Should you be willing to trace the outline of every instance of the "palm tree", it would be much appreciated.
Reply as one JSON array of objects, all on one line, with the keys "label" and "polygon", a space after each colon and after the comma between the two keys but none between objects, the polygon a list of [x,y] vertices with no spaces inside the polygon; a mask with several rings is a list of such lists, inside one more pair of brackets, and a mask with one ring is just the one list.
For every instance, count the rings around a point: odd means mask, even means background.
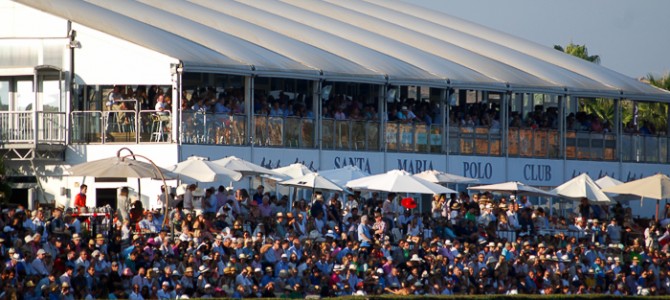
[{"label": "palm tree", "polygon": [[571,42],[564,48],[559,45],[554,45],[554,49],[591,62],[598,64],[600,64],[601,59],[600,59],[599,55],[589,55],[586,45],[578,45]]},{"label": "palm tree", "polygon": [[[640,102],[638,105],[638,118],[642,121],[647,123],[653,125],[657,132],[666,132],[668,128],[668,105],[665,103]],[[657,78],[652,74],[648,74],[647,77],[641,80],[661,89],[670,90],[670,72],[664,76]]]}]

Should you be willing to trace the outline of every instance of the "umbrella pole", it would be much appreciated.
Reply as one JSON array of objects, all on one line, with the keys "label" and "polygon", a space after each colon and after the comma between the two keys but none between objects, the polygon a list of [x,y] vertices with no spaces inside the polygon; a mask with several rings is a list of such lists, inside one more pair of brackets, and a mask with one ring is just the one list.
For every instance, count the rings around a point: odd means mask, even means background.
[{"label": "umbrella pole", "polygon": [[[127,150],[133,158],[133,159],[137,160],[135,155],[133,151],[130,148],[126,147],[121,147],[117,152],[117,157],[121,158],[121,153],[123,150]],[[137,179],[138,185],[137,183],[138,189],[138,198],[140,201],[141,202],[142,201],[141,186],[141,180],[142,179],[138,178]]]},{"label": "umbrella pole", "polygon": [[[167,185],[164,174],[162,172],[154,162],[150,159],[142,155],[138,155],[132,154],[121,157],[121,161],[130,156],[133,156],[133,158],[138,157],[142,158],[148,161],[155,169],[159,174],[163,183],[164,188],[165,187],[166,191],[164,194],[165,212],[162,226],[165,226],[168,222],[167,211],[168,213],[168,201],[169,201],[167,189]],[[120,149],[119,152],[120,154]]]}]

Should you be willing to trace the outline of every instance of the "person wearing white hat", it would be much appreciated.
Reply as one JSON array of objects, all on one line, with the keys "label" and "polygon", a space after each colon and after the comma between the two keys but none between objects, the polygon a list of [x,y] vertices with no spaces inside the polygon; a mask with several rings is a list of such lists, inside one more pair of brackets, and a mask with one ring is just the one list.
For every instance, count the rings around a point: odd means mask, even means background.
[{"label": "person wearing white hat", "polygon": [[36,254],[36,258],[32,261],[31,266],[33,270],[33,272],[39,275],[43,276],[47,276],[49,273],[44,262],[44,259],[46,255],[46,251],[43,249],[39,249]]},{"label": "person wearing white hat", "polygon": [[171,291],[170,288],[170,282],[166,281],[163,281],[161,287],[161,288],[157,293],[156,295],[158,299],[175,299],[176,295],[175,291]]}]

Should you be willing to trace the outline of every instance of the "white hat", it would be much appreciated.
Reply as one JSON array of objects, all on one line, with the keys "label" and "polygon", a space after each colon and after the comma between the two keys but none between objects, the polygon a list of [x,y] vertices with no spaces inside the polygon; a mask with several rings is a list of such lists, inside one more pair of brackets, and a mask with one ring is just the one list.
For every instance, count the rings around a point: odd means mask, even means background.
[{"label": "white hat", "polygon": [[20,258],[20,255],[17,253],[15,253],[12,255],[12,259],[17,260],[21,259]]},{"label": "white hat", "polygon": [[31,235],[27,235],[26,237],[25,235],[24,241],[25,239],[25,243],[29,243],[33,241],[33,239]]},{"label": "white hat", "polygon": [[450,246],[453,245],[451,241],[452,240],[448,240],[448,238],[444,243],[445,246],[448,245]]},{"label": "white hat", "polygon": [[288,255],[285,253],[284,252],[281,256],[281,258],[288,258]]},{"label": "white hat", "polygon": [[489,242],[487,246],[488,247],[495,247],[496,246],[494,242]]},{"label": "white hat", "polygon": [[212,288],[212,285],[208,283],[206,285],[205,283],[204,289],[207,289]]},{"label": "white hat", "polygon": [[376,273],[381,274],[385,273],[383,272],[385,271],[381,268],[378,268],[376,271]]},{"label": "white hat", "polygon": [[47,252],[43,249],[39,249],[37,252],[37,255],[45,254]]},{"label": "white hat", "polygon": [[161,284],[164,286],[169,286],[170,285],[168,281],[165,281]]},{"label": "white hat", "polygon": [[200,273],[204,273],[209,271],[209,269],[204,265],[200,265],[198,271]]},{"label": "white hat", "polygon": [[410,261],[421,262],[422,260],[423,259],[419,258],[418,254],[413,254],[410,260]]}]

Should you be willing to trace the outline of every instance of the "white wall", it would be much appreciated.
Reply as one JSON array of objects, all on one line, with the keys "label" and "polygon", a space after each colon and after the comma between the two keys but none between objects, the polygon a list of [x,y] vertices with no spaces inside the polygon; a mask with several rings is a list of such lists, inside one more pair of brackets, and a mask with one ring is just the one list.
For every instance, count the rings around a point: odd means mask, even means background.
[{"label": "white wall", "polygon": [[77,30],[77,40],[81,43],[81,48],[76,50],[75,71],[83,82],[78,82],[82,84],[151,84],[172,85],[170,63],[178,63],[178,60],[101,32],[89,28],[79,24],[73,24],[73,29]]}]

